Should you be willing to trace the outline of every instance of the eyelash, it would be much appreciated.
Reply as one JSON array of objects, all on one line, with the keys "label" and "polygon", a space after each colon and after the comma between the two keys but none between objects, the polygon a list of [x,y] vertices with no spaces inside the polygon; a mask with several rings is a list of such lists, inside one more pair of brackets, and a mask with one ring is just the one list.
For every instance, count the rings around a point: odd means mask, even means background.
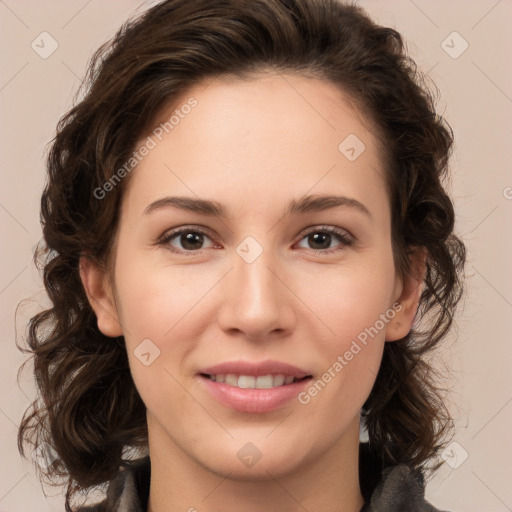
[{"label": "eyelash", "polygon": [[[340,245],[333,249],[310,249],[316,253],[329,254],[334,253],[343,249],[343,247],[349,247],[355,245],[355,240],[345,231],[328,226],[322,226],[318,227],[314,227],[303,234],[299,242],[308,236],[313,233],[327,233],[336,236],[340,242]],[[158,245],[166,246],[171,252],[178,254],[192,255],[200,253],[202,249],[195,251],[185,251],[176,249],[169,244],[171,240],[185,233],[191,233],[200,234],[205,236],[211,238],[207,232],[197,227],[191,228],[186,227],[177,229],[163,235],[158,241]]]}]

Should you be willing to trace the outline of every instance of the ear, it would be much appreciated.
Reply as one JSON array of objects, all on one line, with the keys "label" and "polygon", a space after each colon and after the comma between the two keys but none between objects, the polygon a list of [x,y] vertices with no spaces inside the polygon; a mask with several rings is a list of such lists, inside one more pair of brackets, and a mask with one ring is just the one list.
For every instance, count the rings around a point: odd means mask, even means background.
[{"label": "ear", "polygon": [[111,337],[121,336],[123,332],[119,321],[119,317],[114,298],[112,287],[108,278],[107,272],[96,263],[86,256],[81,256],[79,264],[80,275],[88,300],[96,315],[98,328],[105,335]]},{"label": "ear", "polygon": [[410,263],[410,271],[403,276],[398,276],[396,285],[395,296],[395,304],[393,308],[395,315],[389,322],[386,327],[386,341],[395,341],[404,338],[410,331],[419,306],[420,297],[423,290],[424,280],[426,270],[427,250],[423,247],[411,248],[408,256]]}]

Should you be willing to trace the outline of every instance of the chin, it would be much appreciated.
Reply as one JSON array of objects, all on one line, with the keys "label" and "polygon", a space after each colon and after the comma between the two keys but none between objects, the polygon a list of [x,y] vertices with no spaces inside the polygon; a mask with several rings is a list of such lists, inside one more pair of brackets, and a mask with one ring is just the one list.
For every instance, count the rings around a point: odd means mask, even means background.
[{"label": "chin", "polygon": [[276,478],[280,478],[294,472],[299,466],[289,461],[265,461],[261,460],[251,467],[245,467],[240,463],[226,463],[219,466],[218,463],[213,466],[208,466],[207,469],[213,473],[224,478],[228,478],[231,480],[241,482],[250,482],[267,481]]},{"label": "chin", "polygon": [[[281,477],[294,472],[307,460],[306,454],[300,454],[294,446],[285,447],[282,443],[279,447],[274,443],[265,445],[258,448],[258,442],[254,443],[249,442],[243,443],[237,441],[235,451],[232,446],[215,450],[205,457],[205,452],[198,453],[197,462],[209,471],[222,477],[237,481],[257,481],[268,480],[274,477]],[[254,438],[261,439],[260,435]]]}]

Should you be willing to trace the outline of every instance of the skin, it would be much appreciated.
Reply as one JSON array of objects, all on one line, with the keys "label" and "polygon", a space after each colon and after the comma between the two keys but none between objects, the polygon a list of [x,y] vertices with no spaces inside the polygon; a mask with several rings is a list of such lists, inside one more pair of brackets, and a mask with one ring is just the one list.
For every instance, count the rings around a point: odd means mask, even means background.
[{"label": "skin", "polygon": [[[81,278],[97,317],[99,329],[108,336],[125,336],[133,379],[146,406],[152,468],[149,510],[153,512],[197,511],[359,511],[363,504],[358,479],[359,413],[374,384],[384,345],[408,334],[417,309],[423,279],[401,278],[395,270],[391,242],[391,219],[381,144],[369,123],[345,94],[330,82],[288,74],[263,73],[247,80],[220,79],[188,89],[174,108],[193,96],[199,103],[142,161],[131,176],[123,199],[119,228],[115,243],[113,276],[83,257],[81,261]],[[294,399],[274,411],[262,414],[236,412],[217,402],[205,390],[197,374],[201,368],[226,361],[276,359],[301,367],[318,379],[366,328],[371,326],[398,301],[401,307],[379,332],[306,406]],[[353,207],[346,206],[283,217],[288,202],[303,195],[339,194],[355,199],[367,207],[369,215]],[[230,215],[224,219],[167,207],[143,214],[150,203],[170,195],[214,200],[225,206]],[[163,245],[157,242],[163,234],[181,226],[206,229],[208,235],[191,247],[179,236]],[[315,243],[305,230],[327,226],[338,228],[353,238],[353,245],[345,245],[336,237]],[[350,134],[356,134],[367,149],[351,162],[338,149],[338,145]],[[161,353],[148,367],[141,363],[134,352],[143,339],[150,339]],[[262,254],[249,264],[235,250],[248,235],[262,247]],[[236,455],[250,441],[263,454],[256,464],[247,468]],[[410,262],[420,272],[421,260]],[[166,110],[156,124],[170,116]]]}]

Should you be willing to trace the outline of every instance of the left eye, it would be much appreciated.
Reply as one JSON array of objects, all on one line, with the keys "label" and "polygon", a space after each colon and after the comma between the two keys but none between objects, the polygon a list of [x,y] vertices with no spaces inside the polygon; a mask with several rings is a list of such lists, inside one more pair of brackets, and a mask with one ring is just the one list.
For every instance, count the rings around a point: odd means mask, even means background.
[{"label": "left eye", "polygon": [[[325,227],[327,228],[316,228],[305,235],[300,241],[304,240],[313,245],[312,250],[328,253],[339,250],[344,246],[348,246],[353,245],[353,241],[346,232],[337,229]],[[339,245],[333,249],[331,245],[334,239],[338,239]]]},{"label": "left eye", "polygon": [[[312,245],[310,249],[324,253],[329,253],[340,250],[345,246],[353,245],[353,239],[344,231],[329,227],[316,228],[308,233],[299,241],[299,247],[303,240]],[[172,252],[181,253],[192,253],[209,247],[202,247],[206,239],[210,241],[210,248],[215,245],[205,231],[197,229],[181,229],[170,233],[163,238],[160,243],[168,247]],[[331,243],[337,239],[339,243],[333,247]],[[181,247],[175,245],[176,240]]]}]

